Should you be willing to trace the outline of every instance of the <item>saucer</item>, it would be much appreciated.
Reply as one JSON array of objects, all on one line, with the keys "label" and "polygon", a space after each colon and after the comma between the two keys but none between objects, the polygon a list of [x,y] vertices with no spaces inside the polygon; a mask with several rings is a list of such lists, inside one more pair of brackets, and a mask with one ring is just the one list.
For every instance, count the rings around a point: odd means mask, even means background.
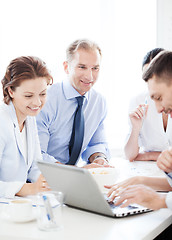
[{"label": "saucer", "polygon": [[2,217],[3,217],[3,219],[13,222],[20,223],[30,222],[36,219],[36,218],[33,213],[32,215],[25,217],[19,218],[16,216],[17,217],[12,217],[9,215],[4,213]]}]

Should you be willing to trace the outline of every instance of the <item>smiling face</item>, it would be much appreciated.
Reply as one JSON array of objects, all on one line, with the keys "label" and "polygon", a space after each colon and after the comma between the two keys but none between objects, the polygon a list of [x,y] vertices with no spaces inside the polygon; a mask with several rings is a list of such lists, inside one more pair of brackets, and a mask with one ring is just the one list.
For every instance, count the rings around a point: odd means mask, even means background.
[{"label": "smiling face", "polygon": [[170,85],[168,85],[164,82],[158,82],[156,81],[156,77],[154,74],[153,77],[148,80],[148,87],[150,96],[155,102],[158,113],[164,112],[168,114],[172,117],[172,84]]},{"label": "smiling face", "polygon": [[83,95],[90,90],[98,78],[101,58],[99,53],[98,50],[88,50],[81,49],[77,50],[71,62],[64,62],[64,69],[67,74],[71,84],[76,90],[81,95]]},{"label": "smiling face", "polygon": [[36,116],[40,111],[44,105],[46,100],[47,80],[48,79],[40,77],[38,78],[25,80],[21,82],[20,86],[16,87],[15,91],[13,91],[9,86],[8,91],[9,93],[16,111],[17,118],[19,123],[19,125],[23,124],[27,116]]}]

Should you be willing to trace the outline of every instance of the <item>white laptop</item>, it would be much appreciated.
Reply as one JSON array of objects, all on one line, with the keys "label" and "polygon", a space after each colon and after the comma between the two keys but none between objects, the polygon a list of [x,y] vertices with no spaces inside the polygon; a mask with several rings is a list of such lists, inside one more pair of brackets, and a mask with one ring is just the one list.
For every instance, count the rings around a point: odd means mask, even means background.
[{"label": "white laptop", "polygon": [[87,169],[66,165],[48,163],[44,162],[38,162],[37,164],[52,190],[64,192],[64,203],[69,206],[88,211],[108,216],[113,217],[122,217],[147,212],[152,210],[143,207],[139,205],[132,205],[125,208],[120,208],[119,206],[115,206],[113,203],[109,203],[104,195],[100,190],[95,180],[91,174]]}]

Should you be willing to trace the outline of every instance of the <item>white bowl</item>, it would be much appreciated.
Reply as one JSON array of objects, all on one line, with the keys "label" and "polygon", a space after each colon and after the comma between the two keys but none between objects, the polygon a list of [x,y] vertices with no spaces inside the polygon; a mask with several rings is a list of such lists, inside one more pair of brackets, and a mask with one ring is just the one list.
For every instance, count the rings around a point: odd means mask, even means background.
[{"label": "white bowl", "polygon": [[114,168],[91,168],[93,169],[89,169],[90,174],[91,173],[99,187],[102,193],[103,192],[105,193],[109,190],[106,188],[104,188],[104,185],[113,185],[116,181],[118,177],[117,170]]}]

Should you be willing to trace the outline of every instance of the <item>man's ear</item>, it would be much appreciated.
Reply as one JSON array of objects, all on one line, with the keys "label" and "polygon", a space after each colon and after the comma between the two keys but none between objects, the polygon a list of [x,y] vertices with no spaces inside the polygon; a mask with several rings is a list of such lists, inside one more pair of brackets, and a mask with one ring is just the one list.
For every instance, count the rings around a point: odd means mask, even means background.
[{"label": "man's ear", "polygon": [[68,75],[69,73],[69,68],[68,70],[69,66],[69,65],[67,61],[64,61],[63,64],[64,70]]},{"label": "man's ear", "polygon": [[6,88],[8,89],[8,92],[11,98],[13,98],[14,94],[14,92],[11,88],[11,87]]}]

